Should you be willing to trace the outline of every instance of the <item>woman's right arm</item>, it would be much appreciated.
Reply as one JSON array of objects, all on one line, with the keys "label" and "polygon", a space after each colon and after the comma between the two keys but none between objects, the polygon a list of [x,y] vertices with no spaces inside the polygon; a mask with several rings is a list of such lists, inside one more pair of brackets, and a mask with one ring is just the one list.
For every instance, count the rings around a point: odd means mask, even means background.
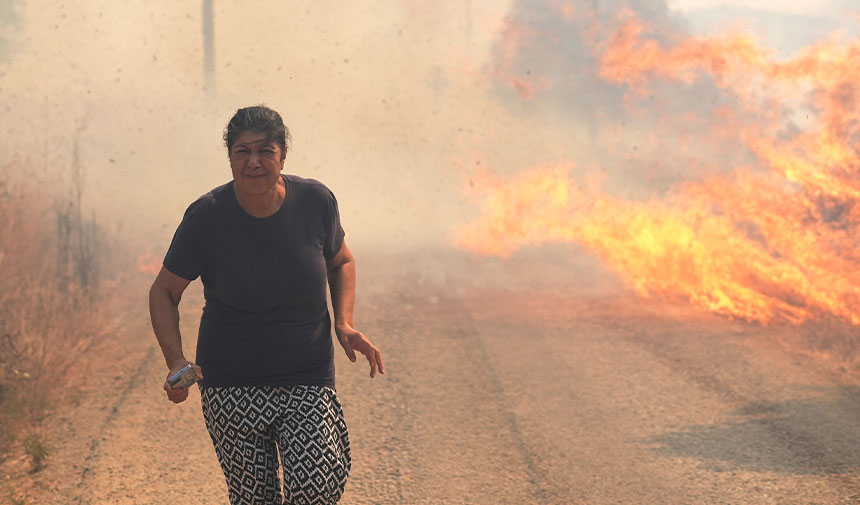
[{"label": "woman's right arm", "polygon": [[[168,376],[190,363],[185,357],[182,348],[181,336],[179,328],[179,312],[178,308],[183,292],[191,282],[179,276],[162,267],[149,292],[149,304],[152,326],[170,372]],[[171,388],[165,380],[164,388],[169,399],[175,403],[183,402],[187,397],[188,388]],[[201,369],[196,365],[192,364],[198,374],[198,379],[202,379]]]}]

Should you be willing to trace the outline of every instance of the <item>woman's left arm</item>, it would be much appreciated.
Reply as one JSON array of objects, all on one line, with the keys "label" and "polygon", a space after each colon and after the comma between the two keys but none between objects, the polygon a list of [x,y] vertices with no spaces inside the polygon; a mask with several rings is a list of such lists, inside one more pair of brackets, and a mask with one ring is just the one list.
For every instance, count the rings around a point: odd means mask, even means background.
[{"label": "woman's left arm", "polygon": [[335,325],[335,331],[339,342],[352,362],[356,361],[355,351],[362,353],[367,359],[370,365],[370,377],[375,378],[377,371],[383,375],[384,369],[381,351],[373,345],[365,335],[355,329],[353,319],[355,296],[356,276],[355,261],[345,242],[335,257],[326,261],[328,280],[334,313]]}]

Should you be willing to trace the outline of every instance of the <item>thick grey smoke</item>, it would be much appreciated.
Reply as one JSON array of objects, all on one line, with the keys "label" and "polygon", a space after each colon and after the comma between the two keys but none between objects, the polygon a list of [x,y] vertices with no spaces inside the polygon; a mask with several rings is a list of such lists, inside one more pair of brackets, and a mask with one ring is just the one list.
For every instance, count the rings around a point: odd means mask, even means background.
[{"label": "thick grey smoke", "polygon": [[[692,83],[667,82],[651,78],[644,96],[632,96],[629,86],[605,81],[599,74],[601,56],[623,19],[635,17],[645,30],[642,38],[668,48],[706,33],[718,37],[734,34],[751,37],[759,47],[780,59],[792,57],[797,51],[836,35],[845,39],[860,32],[852,12],[857,10],[856,3],[838,0],[807,12],[767,10],[779,7],[773,1],[743,7],[730,6],[728,2],[673,2],[704,5],[681,14],[671,9],[665,0],[515,0],[492,50],[486,73],[494,76],[492,92],[496,100],[514,113],[537,121],[551,122],[562,128],[586,131],[590,149],[580,149],[575,165],[596,165],[608,176],[604,188],[624,197],[639,198],[661,193],[686,180],[692,180],[753,163],[757,155],[742,142],[729,149],[713,141],[715,128],[720,128],[720,111],[731,110],[740,121],[752,124],[762,118],[757,112],[744,113],[737,96],[721,87],[707,73],[700,73]],[[773,130],[773,135],[790,136],[797,132],[791,124],[798,111],[782,110],[786,131]]]},{"label": "thick grey smoke", "polygon": [[607,189],[633,198],[664,191],[680,181],[700,177],[706,173],[730,167],[749,157],[741,147],[730,160],[724,152],[711,152],[712,166],[697,166],[693,160],[710,149],[696,140],[708,138],[717,109],[737,106],[735,99],[706,78],[692,86],[656,82],[651,85],[648,96],[626,102],[631,90],[626,86],[608,82],[599,75],[601,54],[624,18],[634,16],[646,27],[648,37],[666,48],[689,36],[687,21],[660,0],[576,0],[564,3],[541,0],[517,0],[511,8],[507,23],[493,49],[489,72],[496,76],[493,89],[495,96],[518,114],[553,119],[562,127],[583,128],[589,133],[588,141],[599,148],[592,158],[583,156],[577,163],[594,163],[608,174]]},{"label": "thick grey smoke", "polygon": [[[671,13],[663,0],[613,0],[609,1],[577,0],[564,3],[541,0],[516,0],[510,9],[509,23],[500,35],[504,37],[521,37],[518,52],[511,56],[504,40],[499,42],[494,49],[490,71],[539,86],[533,100],[520,102],[522,107],[541,114],[561,114],[569,119],[596,122],[602,117],[618,118],[622,113],[623,89],[607,85],[597,74],[599,63],[595,56],[597,45],[605,41],[617,26],[619,15],[626,11],[632,11],[642,20],[662,30],[657,36],[662,38],[665,34],[680,31],[683,26],[681,20]],[[501,80],[496,87],[497,94],[514,102],[516,89]]]},{"label": "thick grey smoke", "polygon": [[[697,154],[708,152],[708,146],[693,141],[681,147],[678,138],[705,138],[712,127],[712,119],[720,108],[736,106],[735,100],[706,79],[692,86],[664,85],[658,82],[652,84],[648,96],[635,100],[633,108],[625,101],[631,91],[626,86],[608,82],[599,76],[600,56],[624,17],[635,16],[646,28],[648,37],[665,47],[689,37],[686,20],[672,11],[663,0],[576,0],[563,4],[538,0],[517,0],[511,9],[508,30],[521,35],[516,51],[511,55],[510,41],[502,39],[494,48],[493,69],[499,77],[494,88],[497,97],[522,114],[558,118],[560,124],[585,126],[590,135],[590,143],[601,146],[593,161],[609,174],[608,189],[633,197],[663,191],[680,181],[701,176],[707,172],[730,166],[748,157],[742,148],[734,152],[735,159],[728,159],[725,152],[710,152],[715,162],[706,168],[696,165],[690,161]],[[517,99],[517,89],[510,81],[530,83],[535,91],[527,100]],[[672,118],[685,118],[681,123]]]}]

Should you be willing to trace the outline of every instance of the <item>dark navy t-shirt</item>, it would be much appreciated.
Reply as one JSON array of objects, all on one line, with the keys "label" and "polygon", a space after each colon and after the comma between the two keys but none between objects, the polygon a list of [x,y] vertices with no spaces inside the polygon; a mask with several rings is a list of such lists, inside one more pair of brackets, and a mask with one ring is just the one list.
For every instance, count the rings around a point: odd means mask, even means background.
[{"label": "dark navy t-shirt", "polygon": [[175,234],[164,261],[167,270],[190,281],[200,276],[204,287],[205,304],[200,324],[196,360],[205,374],[200,386],[283,385],[317,385],[334,386],[334,367],[330,317],[327,307],[327,279],[326,260],[331,259],[340,251],[344,239],[336,199],[330,190],[320,182],[291,175],[282,175],[286,186],[286,198],[280,209],[270,217],[256,218],[242,209],[235,196],[232,181],[214,189],[189,206]]}]

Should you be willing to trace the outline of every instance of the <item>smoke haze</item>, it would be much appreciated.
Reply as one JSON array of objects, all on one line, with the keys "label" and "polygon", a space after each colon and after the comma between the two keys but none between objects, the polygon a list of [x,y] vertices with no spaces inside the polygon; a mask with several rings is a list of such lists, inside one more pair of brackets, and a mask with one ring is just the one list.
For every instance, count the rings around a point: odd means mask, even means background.
[{"label": "smoke haze", "polygon": [[[662,114],[688,109],[707,113],[731,101],[706,83],[682,90],[662,109],[628,110],[624,87],[599,80],[592,50],[616,26],[619,12],[632,11],[653,28],[653,36],[667,40],[692,28],[704,29],[661,1],[473,1],[444,5],[416,0],[328,5],[315,2],[213,2],[213,46],[205,52],[203,7],[199,2],[171,5],[93,0],[73,3],[0,1],[0,97],[4,143],[2,166],[55,188],[65,188],[76,152],[86,181],[85,202],[105,222],[162,253],[186,206],[200,194],[229,179],[229,168],[221,141],[222,127],[236,108],[263,102],[280,111],[294,136],[285,171],[322,180],[338,195],[350,242],[386,249],[449,245],[453,229],[476,211],[464,191],[488,171],[508,177],[530,167],[563,163],[577,177],[596,171],[607,191],[638,197],[715,169],[694,161],[692,154],[707,148],[694,121],[670,138],[664,134],[678,124],[661,123]],[[214,86],[207,86],[204,60],[213,55]],[[687,143],[666,153],[680,136]]]},{"label": "smoke haze", "polygon": [[486,97],[482,89],[469,85],[507,7],[486,1],[451,9],[415,2],[327,7],[310,2],[287,5],[259,2],[236,5],[222,1],[214,4],[214,40],[216,96],[206,94],[200,4],[164,7],[150,4],[90,1],[79,5],[32,2],[12,4],[18,20],[2,72],[3,131],[7,163],[48,185],[63,184],[76,145],[87,183],[85,200],[98,212],[164,247],[188,203],[205,191],[229,179],[229,168],[221,141],[222,126],[237,107],[263,102],[282,112],[294,138],[286,171],[322,180],[337,193],[350,237],[383,247],[410,247],[428,241],[443,242],[452,219],[458,214],[459,172],[452,166],[459,149],[497,140],[483,125],[504,126],[506,113]]}]

